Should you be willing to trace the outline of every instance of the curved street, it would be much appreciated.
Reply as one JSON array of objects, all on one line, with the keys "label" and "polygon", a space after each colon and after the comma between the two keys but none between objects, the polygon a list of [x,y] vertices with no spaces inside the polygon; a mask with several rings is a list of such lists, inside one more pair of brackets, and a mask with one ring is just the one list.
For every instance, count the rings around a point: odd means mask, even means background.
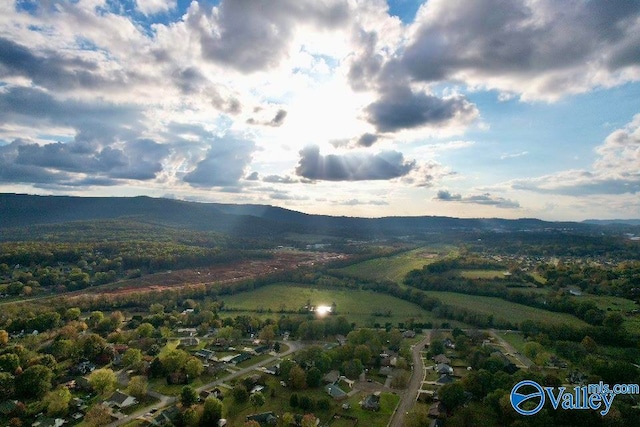
[{"label": "curved street", "polygon": [[401,395],[401,399],[389,423],[389,427],[403,427],[405,415],[412,409],[416,401],[418,393],[422,385],[425,375],[425,368],[421,353],[424,349],[425,345],[429,345],[431,338],[431,330],[426,330],[424,338],[412,347],[412,356],[413,362],[411,379],[407,388]]},{"label": "curved street", "polygon": [[[209,389],[222,384],[229,380],[246,374],[254,370],[259,367],[272,363],[276,360],[298,351],[307,345],[297,341],[288,341],[284,344],[289,347],[287,351],[245,368],[239,370],[222,378],[196,388],[197,392]],[[177,402],[178,398],[173,396],[168,396],[149,390],[148,395],[161,400],[155,404],[150,406],[156,408],[160,411]],[[108,426],[113,427],[120,426],[144,415],[149,412],[151,407],[147,406],[123,418],[108,424]]]}]

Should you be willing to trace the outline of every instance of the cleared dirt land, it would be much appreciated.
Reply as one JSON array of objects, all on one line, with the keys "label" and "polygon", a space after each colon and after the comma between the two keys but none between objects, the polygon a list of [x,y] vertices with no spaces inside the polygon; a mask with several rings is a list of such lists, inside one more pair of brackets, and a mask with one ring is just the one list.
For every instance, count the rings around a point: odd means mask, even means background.
[{"label": "cleared dirt land", "polygon": [[272,252],[273,258],[241,260],[237,262],[220,265],[191,269],[170,271],[148,275],[138,278],[125,280],[94,288],[85,289],[81,293],[99,293],[114,294],[147,291],[155,291],[172,288],[219,283],[230,283],[280,271],[294,270],[302,266],[311,266],[345,258],[345,255],[325,252],[310,252],[281,250]]}]

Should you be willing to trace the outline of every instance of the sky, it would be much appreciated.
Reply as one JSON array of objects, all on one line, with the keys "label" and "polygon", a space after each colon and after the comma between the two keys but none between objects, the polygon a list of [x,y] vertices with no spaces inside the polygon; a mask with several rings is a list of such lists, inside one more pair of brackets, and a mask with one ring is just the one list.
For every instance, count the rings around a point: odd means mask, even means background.
[{"label": "sky", "polygon": [[580,0],[426,0],[200,0],[4,0],[0,2],[0,192],[89,196],[153,196],[205,202],[270,204],[308,213],[366,217],[432,215],[566,220],[640,218],[640,1]]}]

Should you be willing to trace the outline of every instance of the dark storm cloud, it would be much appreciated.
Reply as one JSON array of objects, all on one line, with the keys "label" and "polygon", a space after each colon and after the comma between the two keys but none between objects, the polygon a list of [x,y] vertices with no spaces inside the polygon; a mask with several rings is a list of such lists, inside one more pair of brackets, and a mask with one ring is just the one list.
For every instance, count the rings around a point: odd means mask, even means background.
[{"label": "dark storm cloud", "polygon": [[362,49],[352,61],[349,66],[348,79],[352,89],[356,91],[360,91],[369,89],[375,78],[380,71],[384,62],[384,58],[379,54],[375,52],[376,44],[378,38],[377,33],[361,31],[358,34],[358,42],[362,45]]},{"label": "dark storm cloud", "polygon": [[296,169],[296,174],[305,178],[313,180],[342,181],[377,180],[388,180],[404,176],[413,170],[416,165],[415,161],[406,161],[402,153],[395,151],[384,151],[377,154],[354,152],[338,155],[321,155],[317,146],[309,146],[300,151],[300,159]]},{"label": "dark storm cloud", "polygon": [[436,199],[439,200],[444,201],[448,201],[461,200],[461,195],[459,194],[453,194],[451,193],[447,190],[440,190],[437,192]]},{"label": "dark storm cloud", "polygon": [[374,134],[368,133],[364,133],[366,134],[361,135],[359,139],[358,140],[358,145],[360,146],[367,147],[371,147],[378,140],[378,136]]},{"label": "dark storm cloud", "polygon": [[608,69],[640,64],[640,57],[637,53],[637,47],[640,43],[637,21],[640,10],[640,1],[611,2],[589,1],[574,1],[564,4],[553,2],[536,2],[534,10],[531,2],[520,0],[482,0],[470,2],[459,0],[429,1],[417,27],[415,35],[398,61],[414,79],[424,81],[436,81],[450,78],[460,72],[470,72],[479,76],[496,77],[508,75],[523,78],[538,76],[548,72],[563,73],[588,64]]},{"label": "dark storm cloud", "polygon": [[[238,70],[246,73],[258,71],[277,65],[286,53],[297,25],[302,24],[310,24],[319,28],[335,28],[344,23],[349,15],[348,5],[343,2],[319,2],[312,0],[283,0],[275,2],[259,2],[251,0],[224,0],[214,10],[211,16],[207,16],[203,8],[193,11],[186,21],[199,32],[204,57],[212,61],[233,67]],[[210,27],[202,23],[211,20]]]},{"label": "dark storm cloud", "polygon": [[90,103],[73,100],[59,100],[43,90],[27,87],[0,88],[0,109],[3,113],[0,117],[0,124],[17,123],[28,125],[42,122],[74,128],[79,132],[77,139],[111,140],[116,137],[123,139],[131,139],[137,137],[138,131],[134,129],[140,126],[142,111],[140,106],[111,104],[96,100]]},{"label": "dark storm cloud", "polygon": [[245,174],[245,169],[251,160],[252,154],[256,147],[253,141],[238,139],[231,137],[217,139],[212,142],[208,151],[204,159],[197,163],[196,168],[183,177],[184,181],[195,187],[231,187],[237,185],[239,181]]},{"label": "dark storm cloud", "polygon": [[394,132],[399,130],[428,126],[437,127],[446,125],[455,119],[459,119],[463,121],[469,121],[476,117],[478,113],[476,107],[461,96],[454,96],[443,98],[418,92],[414,92],[409,88],[404,86],[386,90],[378,100],[366,107],[365,111],[369,122],[375,126],[379,132]]},{"label": "dark storm cloud", "polygon": [[446,190],[438,190],[435,200],[447,202],[458,202],[462,203],[483,205],[488,206],[492,206],[500,208],[515,209],[520,207],[519,202],[500,197],[494,196],[489,193],[483,193],[485,194],[467,196],[463,197],[459,194],[453,194]]},{"label": "dark storm cloud", "polygon": [[274,118],[268,123],[272,126],[277,127],[282,125],[287,115],[287,111],[280,109],[276,114]]},{"label": "dark storm cloud", "polygon": [[[43,145],[17,140],[8,145],[0,147],[0,180],[7,182],[40,183],[67,185],[113,185],[117,179],[147,180],[154,179],[162,169],[161,161],[169,155],[170,151],[168,147],[150,140],[141,139],[124,143],[121,148],[103,147],[98,144],[79,141],[51,143]],[[77,174],[88,175],[82,178]]]},{"label": "dark storm cloud", "polygon": [[49,50],[35,53],[27,47],[9,39],[0,37],[0,78],[20,76],[29,78],[37,85],[51,89],[64,90],[79,88],[100,88],[110,85],[124,85],[127,76],[121,73],[107,77],[101,74],[101,70],[97,64],[88,60],[76,57],[65,57],[58,51]]}]

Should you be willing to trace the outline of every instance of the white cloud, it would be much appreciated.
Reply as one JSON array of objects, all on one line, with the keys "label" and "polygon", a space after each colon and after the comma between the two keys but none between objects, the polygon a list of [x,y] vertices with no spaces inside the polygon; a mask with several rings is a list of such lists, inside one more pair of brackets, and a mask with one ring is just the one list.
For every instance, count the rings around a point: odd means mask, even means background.
[{"label": "white cloud", "polygon": [[167,12],[175,8],[176,4],[176,0],[136,0],[137,7],[140,11],[146,15],[152,15],[163,12]]},{"label": "white cloud", "polygon": [[535,178],[512,180],[505,185],[517,190],[526,190],[544,193],[552,193],[579,196],[598,194],[634,194],[640,192],[640,114],[638,114],[624,127],[613,132],[605,139],[604,143],[596,147],[595,151],[599,156],[590,170],[568,170]]}]

